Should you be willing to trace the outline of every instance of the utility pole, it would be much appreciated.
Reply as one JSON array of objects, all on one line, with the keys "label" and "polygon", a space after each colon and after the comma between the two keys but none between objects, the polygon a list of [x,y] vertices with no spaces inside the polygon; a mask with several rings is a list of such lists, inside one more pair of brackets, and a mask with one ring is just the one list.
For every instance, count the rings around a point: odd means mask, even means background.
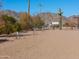
[{"label": "utility pole", "polygon": [[74,17],[77,19],[77,29],[79,29],[79,16]]},{"label": "utility pole", "polygon": [[27,19],[28,17],[28,22],[31,29],[33,30],[32,25],[32,21],[30,15],[30,0],[28,0],[28,15]]},{"label": "utility pole", "polygon": [[30,16],[30,0],[28,0],[28,19]]},{"label": "utility pole", "polygon": [[78,21],[78,25],[77,26],[79,30],[79,16],[77,20]]},{"label": "utility pole", "polygon": [[77,27],[79,30],[79,16],[77,20],[78,23]]},{"label": "utility pole", "polygon": [[59,17],[60,21],[59,19],[59,28],[61,31],[63,26],[63,22],[62,15],[63,13],[60,7],[58,10],[58,13],[57,13]]}]

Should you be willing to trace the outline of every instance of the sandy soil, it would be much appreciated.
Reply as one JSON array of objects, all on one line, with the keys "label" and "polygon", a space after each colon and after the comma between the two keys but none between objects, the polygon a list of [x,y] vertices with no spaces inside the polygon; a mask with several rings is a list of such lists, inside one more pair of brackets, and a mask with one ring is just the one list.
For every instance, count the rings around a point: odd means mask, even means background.
[{"label": "sandy soil", "polygon": [[15,37],[13,38],[7,38],[11,41],[3,42],[5,43],[0,43],[0,59],[79,59],[79,31],[69,30],[65,31],[67,30],[64,31],[64,30],[59,31],[59,30],[52,31],[54,30],[50,30],[48,31],[44,31],[34,32],[36,33],[29,32],[30,35],[25,35],[27,36],[20,37],[20,39],[16,39]]}]

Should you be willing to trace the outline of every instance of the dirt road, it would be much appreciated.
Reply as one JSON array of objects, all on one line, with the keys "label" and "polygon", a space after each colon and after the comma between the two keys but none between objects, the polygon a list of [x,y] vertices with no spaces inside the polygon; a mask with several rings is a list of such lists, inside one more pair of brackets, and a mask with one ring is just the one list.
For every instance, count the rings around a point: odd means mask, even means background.
[{"label": "dirt road", "polygon": [[[79,31],[75,31],[71,30],[73,31],[67,30],[68,31],[60,30],[62,31],[57,30],[53,31],[54,30],[50,30],[48,31],[43,31],[35,32],[34,35],[28,35],[24,36],[19,39],[16,40],[15,38],[8,38],[13,40],[11,41],[9,41],[4,43],[0,43],[0,59],[79,59]],[[33,34],[32,32],[31,34]]]}]

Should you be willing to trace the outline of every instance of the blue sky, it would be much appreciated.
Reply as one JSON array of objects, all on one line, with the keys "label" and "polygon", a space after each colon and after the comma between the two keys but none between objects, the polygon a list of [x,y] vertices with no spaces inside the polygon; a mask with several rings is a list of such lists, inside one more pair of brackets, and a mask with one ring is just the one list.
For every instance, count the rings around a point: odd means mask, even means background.
[{"label": "blue sky", "polygon": [[[40,8],[41,10],[41,12],[50,12],[54,13],[57,12],[57,9],[60,8],[63,10],[64,14],[62,15],[66,16],[77,15],[79,15],[79,0],[31,0],[31,14],[35,14],[40,12]],[[3,9],[6,10],[6,9],[13,10],[19,12],[27,12],[27,4],[28,6],[27,1],[29,0],[2,0],[3,2]],[[40,2],[42,5],[42,7],[39,7]]]}]

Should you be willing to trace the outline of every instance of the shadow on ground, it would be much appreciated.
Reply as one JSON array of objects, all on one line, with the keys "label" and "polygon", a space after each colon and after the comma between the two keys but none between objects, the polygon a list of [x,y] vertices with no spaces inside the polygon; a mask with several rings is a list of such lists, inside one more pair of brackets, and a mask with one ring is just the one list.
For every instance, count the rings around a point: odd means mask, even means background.
[{"label": "shadow on ground", "polygon": [[31,36],[36,34],[21,34],[17,35],[15,34],[11,34],[9,35],[0,35],[0,37],[12,37],[21,36],[19,37],[24,36]]},{"label": "shadow on ground", "polygon": [[7,39],[0,39],[0,44],[6,42],[10,40]]}]

